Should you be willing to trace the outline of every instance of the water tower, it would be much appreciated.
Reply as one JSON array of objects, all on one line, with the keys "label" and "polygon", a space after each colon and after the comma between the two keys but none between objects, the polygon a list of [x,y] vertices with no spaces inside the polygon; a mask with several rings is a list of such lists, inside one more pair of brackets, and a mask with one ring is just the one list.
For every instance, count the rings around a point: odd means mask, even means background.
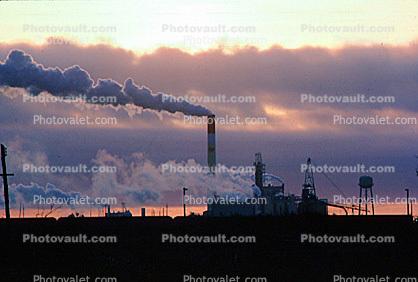
[{"label": "water tower", "polygon": [[[369,201],[370,201],[372,208],[372,213],[374,216],[374,206],[373,191],[372,187],[374,186],[373,179],[372,177],[368,176],[361,176],[359,179],[360,192],[359,203],[359,215],[361,215],[362,209],[362,205],[364,205],[365,214],[368,215],[368,207]],[[363,199],[365,202],[365,204],[363,204]],[[363,192],[364,190],[364,194],[363,196]]]}]

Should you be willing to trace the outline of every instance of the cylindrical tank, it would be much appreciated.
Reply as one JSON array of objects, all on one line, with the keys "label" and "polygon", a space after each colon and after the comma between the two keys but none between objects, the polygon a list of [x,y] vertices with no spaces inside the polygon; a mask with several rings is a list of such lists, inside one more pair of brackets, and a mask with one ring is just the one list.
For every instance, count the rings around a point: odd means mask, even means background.
[{"label": "cylindrical tank", "polygon": [[374,185],[373,180],[373,178],[369,176],[361,176],[359,179],[359,186],[365,188],[370,188]]}]

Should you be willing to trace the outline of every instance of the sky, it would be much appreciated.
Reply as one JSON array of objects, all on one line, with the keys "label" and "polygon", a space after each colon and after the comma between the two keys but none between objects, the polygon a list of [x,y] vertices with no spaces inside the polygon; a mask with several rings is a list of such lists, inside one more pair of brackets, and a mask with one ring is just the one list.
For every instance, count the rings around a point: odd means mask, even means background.
[{"label": "sky", "polygon": [[[0,39],[10,42],[26,41],[31,43],[42,44],[51,36],[64,37],[69,41],[84,44],[104,43],[142,53],[150,52],[162,46],[177,48],[195,52],[220,45],[231,48],[249,45],[261,48],[268,48],[273,45],[279,45],[294,48],[305,46],[320,46],[335,47],[350,44],[371,44],[380,43],[396,45],[410,43],[416,39],[418,20],[416,14],[416,0],[390,1],[330,1],[259,1],[255,6],[253,1],[185,1],[125,1],[124,6],[117,1],[110,0],[105,2],[100,1],[36,1],[22,3],[11,1],[2,4],[0,14],[5,26],[0,32]],[[326,32],[317,28],[325,25],[329,29],[337,29],[344,26],[354,29],[338,32]],[[196,29],[200,26],[219,28],[211,31]],[[41,29],[48,26],[50,31]],[[188,31],[180,27],[189,27]]]},{"label": "sky", "polygon": [[[310,156],[318,168],[331,167],[332,171],[315,173],[318,196],[332,200],[335,195],[358,196],[358,177],[367,173],[375,178],[374,194],[393,199],[404,196],[406,187],[416,194],[417,141],[418,37],[417,0],[394,1],[258,1],[256,6],[253,1],[127,1],[122,5],[117,1],[9,1],[0,3],[1,28],[0,33],[0,140],[9,147],[9,169],[17,175],[9,180],[13,188],[12,208],[17,209],[24,201],[30,208],[34,194],[53,195],[88,195],[94,197],[114,197],[130,206],[180,204],[180,187],[187,186],[192,194],[202,196],[210,193],[249,195],[253,192],[251,173],[232,172],[231,167],[251,167],[256,152],[262,152],[268,171],[284,179],[286,193],[300,194],[303,181],[302,166]],[[231,170],[210,177],[203,173],[163,172],[165,168],[206,166],[206,125],[202,115],[217,114],[217,162]],[[75,166],[80,165],[117,167],[117,173],[36,173],[25,171],[24,167]],[[87,103],[35,102],[29,97],[48,98],[75,95],[118,97],[117,102]],[[36,119],[51,117],[96,119],[91,125],[41,124]],[[360,166],[386,168],[383,172],[342,172],[337,169]],[[385,99],[378,103],[359,101],[343,102],[343,97],[360,97]],[[369,124],[379,117],[399,124]],[[363,124],[350,124],[350,118],[360,119]]]}]

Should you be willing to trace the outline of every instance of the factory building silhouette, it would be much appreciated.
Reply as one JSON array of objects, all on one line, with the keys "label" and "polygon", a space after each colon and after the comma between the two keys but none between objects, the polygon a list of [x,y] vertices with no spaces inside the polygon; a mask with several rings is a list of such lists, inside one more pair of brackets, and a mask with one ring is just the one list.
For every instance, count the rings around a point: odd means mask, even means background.
[{"label": "factory building silhouette", "polygon": [[[208,204],[208,208],[205,215],[210,216],[284,216],[302,214],[306,214],[327,215],[328,212],[326,199],[318,199],[315,189],[314,178],[311,165],[311,159],[307,160],[307,168],[305,171],[305,180],[302,191],[302,197],[291,194],[285,194],[285,184],[281,178],[272,174],[267,173],[265,164],[263,163],[261,153],[256,153],[254,165],[255,167],[255,186],[260,192],[259,194],[253,193],[253,199],[259,199],[255,203],[244,201],[236,203],[229,203],[225,204],[215,200]],[[214,198],[219,198],[215,194]]]}]

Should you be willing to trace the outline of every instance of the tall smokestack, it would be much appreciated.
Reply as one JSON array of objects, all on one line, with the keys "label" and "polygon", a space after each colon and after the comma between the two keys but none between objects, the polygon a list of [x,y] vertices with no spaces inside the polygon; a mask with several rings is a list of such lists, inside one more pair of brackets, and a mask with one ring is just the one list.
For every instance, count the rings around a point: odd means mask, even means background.
[{"label": "tall smokestack", "polygon": [[215,115],[209,115],[208,118],[208,156],[207,154],[208,162],[208,166],[211,171],[211,173],[215,173],[216,161],[216,143],[215,122]]}]

